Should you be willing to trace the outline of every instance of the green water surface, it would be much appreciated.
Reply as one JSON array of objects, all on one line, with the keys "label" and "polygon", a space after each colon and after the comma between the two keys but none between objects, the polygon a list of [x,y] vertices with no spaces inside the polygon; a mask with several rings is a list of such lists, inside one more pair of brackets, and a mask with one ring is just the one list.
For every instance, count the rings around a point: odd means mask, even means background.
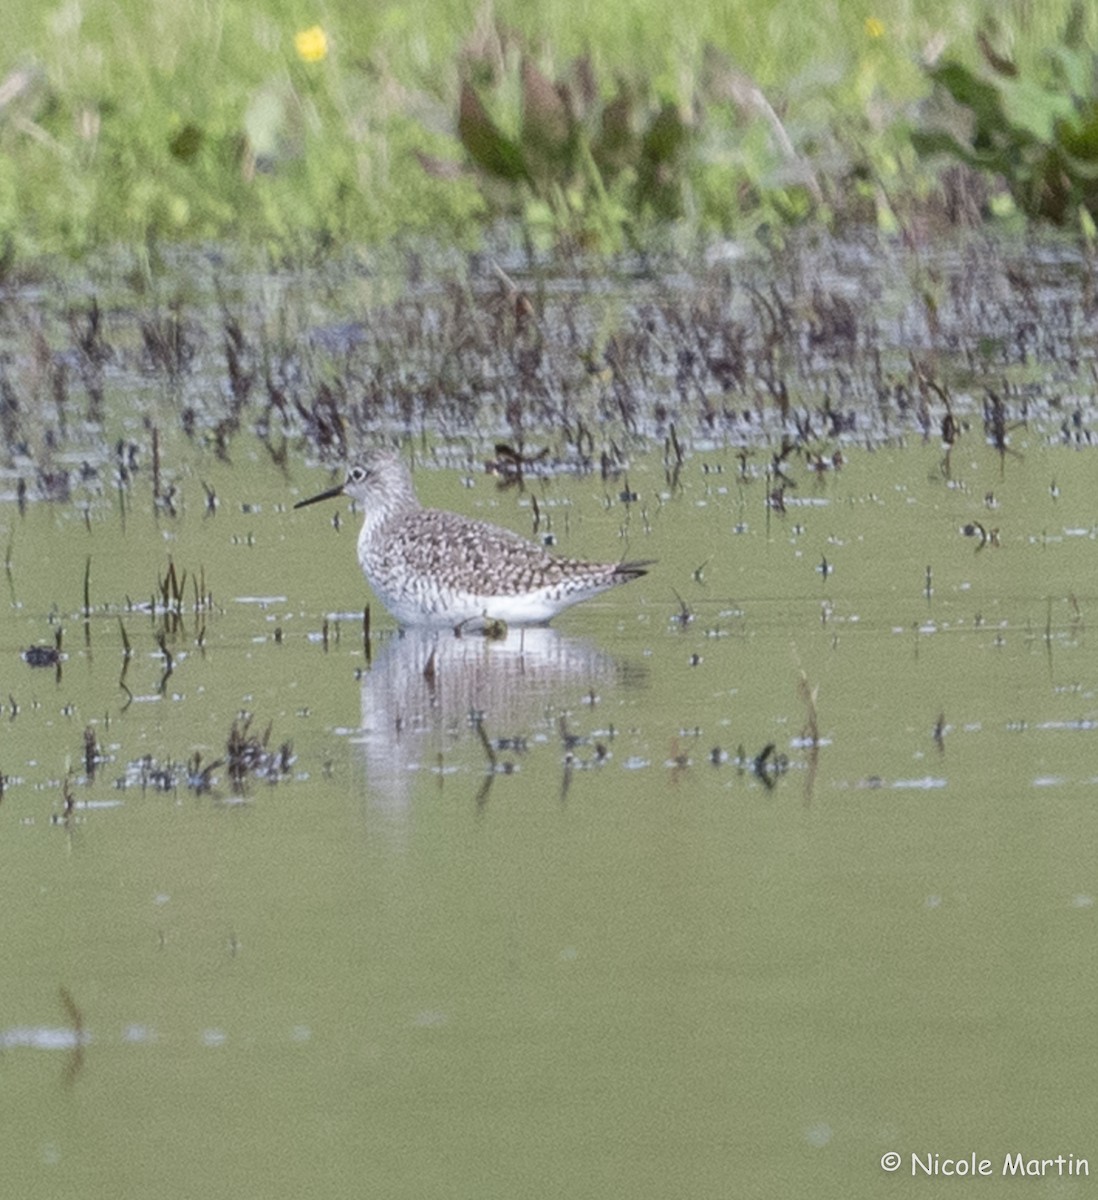
[{"label": "green water surface", "polygon": [[[730,450],[696,451],[670,481],[661,453],[636,457],[623,487],[592,476],[532,485],[564,553],[659,560],[647,578],[577,609],[527,639],[400,639],[375,601],[368,658],[349,504],[290,512],[330,477],[299,462],[285,479],[246,456],[196,469],[221,502],[208,514],[193,478],[183,512],[170,520],[136,500],[123,523],[117,503],[0,505],[9,571],[0,634],[2,718],[0,1076],[3,1194],[27,1200],[66,1197],[656,1198],[959,1195],[957,1179],[912,1177],[911,1154],[993,1159],[980,1193],[1085,1194],[1089,1179],[1003,1180],[1002,1156],[1098,1158],[1091,1098],[1097,1089],[1098,657],[1093,639],[1096,519],[1089,456],[1030,435],[1007,460],[973,441],[944,468],[939,445],[849,451],[843,469],[805,479],[779,512]],[[473,473],[422,468],[415,475],[426,500],[533,532],[531,500]],[[289,770],[234,786],[222,766],[205,793],[187,787],[185,763],[216,762],[241,711],[271,750],[292,741]],[[178,614],[145,610],[170,558],[189,575]],[[27,666],[19,652],[53,637],[63,627],[61,672]],[[213,604],[197,612],[190,578],[201,569]],[[85,769],[86,728],[107,760]],[[889,1150],[904,1160],[894,1176],[879,1166]]]}]

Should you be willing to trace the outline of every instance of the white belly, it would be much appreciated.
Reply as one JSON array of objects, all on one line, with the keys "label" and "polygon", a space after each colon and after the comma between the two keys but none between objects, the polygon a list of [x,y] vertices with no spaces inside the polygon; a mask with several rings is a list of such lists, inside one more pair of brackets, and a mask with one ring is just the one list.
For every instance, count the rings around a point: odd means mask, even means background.
[{"label": "white belly", "polygon": [[478,627],[489,621],[501,621],[509,626],[544,624],[565,608],[593,593],[583,590],[562,594],[555,587],[524,594],[490,596],[451,591],[437,591],[426,588],[405,588],[396,593],[371,580],[371,585],[386,608],[402,626],[452,628],[460,626]]}]

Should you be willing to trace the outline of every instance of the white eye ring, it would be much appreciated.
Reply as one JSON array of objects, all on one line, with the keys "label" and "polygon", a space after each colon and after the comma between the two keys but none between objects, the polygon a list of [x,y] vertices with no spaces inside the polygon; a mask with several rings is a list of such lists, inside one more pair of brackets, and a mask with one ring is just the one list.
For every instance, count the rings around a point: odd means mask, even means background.
[{"label": "white eye ring", "polygon": [[351,470],[349,477],[352,482],[359,483],[363,482],[367,477],[367,472],[363,467],[355,465]]}]

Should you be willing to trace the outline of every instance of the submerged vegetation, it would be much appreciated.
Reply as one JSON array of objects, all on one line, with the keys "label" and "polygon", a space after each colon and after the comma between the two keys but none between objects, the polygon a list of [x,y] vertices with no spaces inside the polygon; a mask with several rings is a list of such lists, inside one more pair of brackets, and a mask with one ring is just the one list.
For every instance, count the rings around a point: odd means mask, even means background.
[{"label": "submerged vegetation", "polygon": [[[1064,223],[1091,206],[1087,181],[1098,87],[1088,42],[1093,15],[1063,2],[994,10],[994,16],[942,2],[896,12],[849,4],[807,20],[803,4],[781,0],[730,9],[692,0],[669,9],[653,0],[578,10],[570,4],[412,3],[377,10],[341,0],[308,17],[298,5],[218,6],[30,0],[0,37],[0,242],[7,267],[44,251],[72,253],[107,244],[241,238],[294,253],[426,233],[470,243],[499,215],[515,218],[529,242],[613,249],[665,241],[670,227],[688,236],[764,233],[770,238],[808,220],[834,225],[868,221],[906,229],[929,215],[947,221],[982,216],[992,201]],[[961,108],[960,125],[943,132],[935,88]]]},{"label": "submerged vegetation", "polygon": [[[843,486],[840,475],[861,451],[917,444],[919,466],[945,488],[964,487],[975,459],[1006,475],[1036,443],[1086,448],[1098,434],[1092,375],[1098,273],[1092,248],[1044,238],[1038,243],[969,237],[940,252],[864,235],[851,243],[819,238],[772,253],[767,262],[715,257],[687,272],[638,255],[560,279],[489,259],[389,291],[354,259],[260,275],[223,254],[176,253],[170,284],[136,271],[50,276],[0,289],[0,497],[6,501],[5,570],[13,610],[23,602],[29,572],[50,580],[9,659],[16,669],[0,713],[26,731],[46,696],[94,731],[85,745],[85,775],[106,755],[126,768],[126,787],[237,796],[251,782],[293,778],[293,750],[240,714],[269,707],[252,669],[302,644],[341,660],[350,645],[367,680],[372,669],[369,618],[322,609],[301,622],[296,603],[253,586],[247,557],[209,581],[204,567],[219,546],[252,547],[251,512],[268,509],[260,531],[269,543],[311,466],[338,468],[363,445],[400,441],[404,454],[477,473],[487,468],[500,488],[523,492],[534,534],[551,546],[570,518],[550,477],[562,471],[591,474],[587,493],[638,539],[661,526],[670,508],[699,487],[729,518],[721,536],[747,518],[784,531],[800,525],[804,504]],[[108,723],[135,730],[142,712],[203,712],[207,652],[216,659],[227,604],[257,606],[233,649],[243,666],[214,728],[118,745]],[[706,538],[692,544],[685,569],[660,581],[668,628],[707,638],[702,576],[727,574],[727,550]],[[783,778],[788,765],[780,742],[721,731],[704,750],[673,747],[666,760],[679,775],[707,752],[714,766],[734,760],[765,788]],[[1006,557],[997,500],[990,488],[943,534],[982,564]],[[511,762],[522,729],[500,731],[498,709],[485,729],[489,765]],[[275,718],[301,720],[323,691],[307,671],[308,690],[279,696]],[[804,749],[809,762],[820,737],[813,690],[803,683]],[[801,563],[828,588],[838,551],[823,543]],[[75,533],[77,552],[42,563],[56,521]],[[93,653],[103,684],[75,710],[65,697],[89,676]],[[83,797],[66,767],[62,819],[72,821]],[[690,672],[706,669],[698,643],[682,654]],[[929,559],[916,570],[928,600],[935,590]],[[17,786],[11,763],[0,763],[0,783]],[[559,737],[571,755],[575,725],[564,724]]]},{"label": "submerged vegetation", "polygon": [[[117,789],[139,788],[143,792],[177,793],[185,789],[196,795],[205,795],[214,791],[222,769],[229,782],[232,797],[247,796],[250,781],[259,781],[274,784],[290,777],[295,758],[292,743],[288,740],[275,747],[270,746],[271,724],[260,736],[251,731],[252,714],[243,712],[233,722],[228,732],[223,756],[211,761],[205,761],[201,752],[196,749],[185,764],[171,759],[160,761],[150,754],[127,764],[125,773],[114,782]],[[85,775],[89,782],[94,780],[97,766],[107,759],[97,749],[94,732],[89,728],[85,736],[97,753]]]},{"label": "submerged vegetation", "polygon": [[[18,289],[0,307],[0,465],[20,509],[35,500],[71,502],[82,511],[112,499],[123,514],[150,503],[158,519],[170,521],[187,508],[214,517],[220,504],[216,486],[195,472],[194,462],[231,464],[236,454],[260,455],[285,476],[301,457],[342,464],[360,445],[398,439],[449,444],[449,454],[466,465],[489,452],[501,487],[564,469],[619,476],[638,445],[662,443],[670,474],[700,444],[739,447],[742,478],[765,482],[776,512],[801,473],[839,469],[845,445],[881,445],[913,437],[941,441],[947,474],[952,448],[975,434],[1005,455],[1017,423],[1039,424],[1048,436],[1078,445],[1092,440],[1095,415],[1088,401],[1095,295],[1092,257],[1068,247],[1033,258],[1026,251],[973,240],[949,262],[887,247],[882,238],[874,253],[836,243],[776,256],[765,269],[719,260],[688,279],[658,274],[630,281],[627,299],[581,274],[572,286],[511,278],[493,261],[467,278],[363,305],[355,267],[341,278],[325,270],[330,305],[319,324],[311,296],[318,279],[312,272],[271,281],[262,302],[250,295],[250,274],[202,265],[187,288],[161,300],[114,283],[110,301],[94,293],[39,306],[29,322]],[[196,611],[210,607],[205,580],[170,566],[156,587],[152,605],[177,610],[192,592]]]},{"label": "submerged vegetation", "polygon": [[[1086,14],[1055,5],[985,21],[949,7],[902,19],[841,5],[841,19],[820,26],[782,0],[719,16],[711,4],[682,7],[667,38],[667,14],[636,4],[593,9],[571,24],[572,6],[396,6],[367,29],[360,9],[335,3],[321,17],[295,11],[67,2],[0,43],[0,492],[9,507],[5,569],[12,605],[54,509],[104,541],[152,532],[160,570],[134,580],[104,546],[56,566],[65,581],[47,608],[53,643],[37,627],[19,640],[19,687],[8,692],[5,715],[34,712],[43,688],[73,687],[74,661],[110,660],[112,679],[98,708],[86,708],[85,777],[102,761],[130,762],[122,785],[203,794],[289,777],[295,752],[251,728],[251,678],[214,736],[121,750],[105,740],[108,720],[188,696],[221,617],[198,556],[175,541],[186,525],[245,548],[255,544],[237,465],[260,462],[272,480],[253,511],[285,503],[306,463],[337,467],[364,445],[400,441],[406,453],[494,475],[497,486],[524,492],[536,534],[552,545],[562,520],[544,480],[558,472],[596,473],[623,530],[649,534],[692,472],[770,524],[844,468],[855,450],[915,442],[933,448],[939,479],[952,486],[979,448],[1005,473],[1020,429],[1051,444],[1090,446],[1098,428],[1094,394],[1095,239],[1043,237],[1035,253],[1017,219],[1008,238],[940,236],[948,226],[979,226],[989,213],[1027,216],[1093,234],[1098,85]],[[339,614],[310,623],[319,636],[269,612],[249,631],[257,644],[339,646]],[[959,533],[982,563],[1002,557],[1000,523],[966,514]],[[769,788],[789,764],[769,736],[734,758]],[[669,587],[674,629],[695,621],[688,572]],[[509,770],[514,746],[479,727],[492,774]],[[655,446],[661,479],[630,480],[631,464]],[[814,694],[805,681],[806,747],[819,746]],[[713,551],[699,546],[688,566],[698,587]],[[61,779],[66,822],[77,804],[68,767]],[[675,744],[666,762],[681,773],[697,758]],[[41,252],[88,253],[76,271]],[[360,638],[368,674],[372,657],[369,607]],[[446,242],[493,247],[464,261]],[[358,248],[385,240],[393,247],[393,261]],[[824,549],[814,569],[825,583],[834,569]],[[724,734],[709,761],[729,761]]]}]

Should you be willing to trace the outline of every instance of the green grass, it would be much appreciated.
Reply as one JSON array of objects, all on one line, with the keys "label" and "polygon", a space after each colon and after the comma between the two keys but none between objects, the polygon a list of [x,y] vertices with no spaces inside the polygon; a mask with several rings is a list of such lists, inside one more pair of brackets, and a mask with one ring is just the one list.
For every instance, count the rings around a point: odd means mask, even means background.
[{"label": "green grass", "polygon": [[[719,6],[709,0],[521,3],[501,0],[492,8],[458,0],[404,0],[387,6],[342,0],[318,4],[271,0],[259,8],[221,0],[28,0],[0,15],[0,234],[8,263],[43,253],[77,254],[102,245],[230,239],[300,250],[423,236],[470,243],[496,213],[516,215],[549,240],[572,226],[599,225],[596,207],[609,205],[613,225],[626,193],[499,194],[471,171],[446,179],[425,172],[417,154],[463,165],[456,129],[457,101],[470,46],[479,45],[481,66],[497,57],[499,81],[484,96],[499,129],[513,136],[521,123],[515,73],[521,51],[555,80],[577,54],[589,55],[604,103],[624,78],[653,106],[669,101],[693,121],[691,155],[683,169],[681,226],[692,236],[712,231],[742,233],[806,219],[902,220],[903,201],[933,190],[935,175],[914,155],[908,134],[917,101],[931,90],[921,64],[929,46],[975,61],[974,32],[993,11],[999,42],[1021,61],[1057,39],[1068,3],[979,5],[762,0]],[[759,85],[801,158],[832,186],[824,204],[808,203],[766,121],[705,95],[705,46],[716,47]],[[329,37],[328,55],[308,63],[295,52],[294,34],[318,24]],[[641,212],[627,223],[634,239],[649,235]],[[499,43],[494,22],[516,31]]]}]

